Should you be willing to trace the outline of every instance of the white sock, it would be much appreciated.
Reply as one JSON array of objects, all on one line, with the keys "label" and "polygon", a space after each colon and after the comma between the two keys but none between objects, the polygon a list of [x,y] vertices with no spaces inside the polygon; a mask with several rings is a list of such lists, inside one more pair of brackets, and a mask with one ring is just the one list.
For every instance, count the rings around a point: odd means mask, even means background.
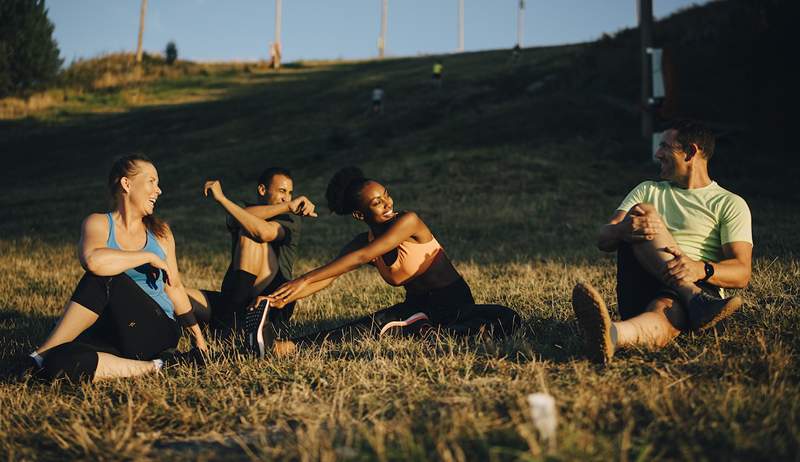
[{"label": "white sock", "polygon": [[30,357],[36,362],[37,366],[41,368],[43,363],[43,357],[38,354],[38,352],[34,351],[28,356]]},{"label": "white sock", "polygon": [[163,360],[159,359],[156,359],[152,360],[153,365],[154,364],[156,371],[157,372],[161,370],[164,364]]}]

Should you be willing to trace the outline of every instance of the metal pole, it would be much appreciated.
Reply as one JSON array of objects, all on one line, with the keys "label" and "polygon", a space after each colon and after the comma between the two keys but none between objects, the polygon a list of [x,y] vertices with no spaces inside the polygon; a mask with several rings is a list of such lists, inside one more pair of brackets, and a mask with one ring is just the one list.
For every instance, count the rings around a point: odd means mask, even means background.
[{"label": "metal pole", "polygon": [[142,59],[142,54],[143,52],[142,47],[144,28],[145,17],[147,6],[147,0],[142,0],[140,10],[140,23],[138,35],[138,39],[136,55],[136,63],[141,63]]},{"label": "metal pole", "polygon": [[653,24],[652,7],[652,0],[639,0],[639,17],[640,39],[641,75],[642,86],[641,89],[641,101],[642,119],[641,123],[642,137],[649,142],[652,142],[653,130],[653,115],[649,100],[652,94],[651,68],[647,51],[652,45],[652,28]]},{"label": "metal pole", "polygon": [[381,19],[381,27],[379,41],[378,39],[379,58],[383,58],[385,54],[385,50],[387,27],[388,0],[382,0]]},{"label": "metal pole", "polygon": [[517,45],[522,49],[523,35],[523,25],[525,4],[525,0],[519,0],[518,18],[518,22],[517,27],[518,27],[517,34]]},{"label": "metal pole", "polygon": [[458,0],[458,47],[457,52],[464,52],[464,0]]}]

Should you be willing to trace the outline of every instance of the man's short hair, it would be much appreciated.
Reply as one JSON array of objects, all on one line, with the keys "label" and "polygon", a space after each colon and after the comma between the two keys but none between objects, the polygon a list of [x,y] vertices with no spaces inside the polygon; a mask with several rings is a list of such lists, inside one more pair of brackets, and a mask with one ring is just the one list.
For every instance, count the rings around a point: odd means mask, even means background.
[{"label": "man's short hair", "polygon": [[691,120],[680,120],[670,124],[667,128],[676,130],[676,142],[680,144],[682,148],[685,152],[690,152],[692,144],[696,144],[702,151],[706,159],[710,159],[714,153],[715,145],[715,136],[709,127],[700,122]]},{"label": "man's short hair", "polygon": [[264,170],[261,174],[258,179],[258,184],[263,185],[268,188],[270,186],[274,176],[278,175],[282,175],[288,178],[293,181],[292,173],[286,168],[282,167],[271,167]]}]

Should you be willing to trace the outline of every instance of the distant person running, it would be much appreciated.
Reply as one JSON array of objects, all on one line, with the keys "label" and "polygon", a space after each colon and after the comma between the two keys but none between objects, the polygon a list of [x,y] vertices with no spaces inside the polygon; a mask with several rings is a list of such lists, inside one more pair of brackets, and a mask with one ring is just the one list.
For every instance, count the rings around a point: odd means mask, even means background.
[{"label": "distant person running", "polygon": [[589,357],[599,362],[610,362],[615,350],[630,346],[663,347],[683,331],[704,331],[737,310],[743,301],[738,297],[724,298],[723,288],[745,288],[751,277],[752,238],[750,210],[742,198],[724,189],[709,177],[708,162],[714,152],[715,138],[708,128],[697,122],[678,122],[664,133],[655,157],[660,161],[662,182],[645,181],[632,190],[621,203],[609,222],[599,230],[598,247],[605,252],[617,251],[617,295],[621,322],[611,322],[606,306],[597,291],[586,283],[579,283],[573,290],[573,308],[586,338]]},{"label": "distant person running", "polygon": [[[241,207],[224,196],[220,181],[214,180],[204,183],[203,194],[212,196],[228,213],[227,225],[231,236],[231,261],[222,282],[221,292],[192,289],[188,289],[198,320],[226,333],[230,333],[232,329],[244,329],[244,309],[257,295],[270,293],[284,283],[292,279],[292,271],[300,240],[301,216],[316,216],[313,203],[304,196],[293,199],[293,179],[289,170],[279,167],[266,169],[259,177],[256,189],[257,204]],[[276,327],[286,328],[293,311],[294,304],[289,304],[282,310],[274,310],[270,315],[270,320]]]},{"label": "distant person running", "polygon": [[443,65],[440,61],[436,61],[433,66],[432,75],[433,82],[440,88],[442,84],[443,74]]},{"label": "distant person running", "polygon": [[383,114],[383,108],[384,90],[380,87],[375,87],[372,92],[372,107],[373,113],[378,114]]},{"label": "distant person running", "polygon": [[117,160],[110,171],[108,183],[114,203],[113,212],[92,214],[83,221],[78,251],[81,266],[86,270],[56,326],[47,339],[31,356],[41,368],[41,374],[50,379],[66,377],[72,380],[98,380],[141,375],[158,371],[166,362],[183,361],[202,364],[202,356],[196,349],[184,355],[175,351],[180,335],[179,324],[190,329],[199,348],[206,349],[203,336],[192,314],[191,305],[183,287],[177,265],[174,238],[169,227],[153,215],[155,204],[161,192],[157,170],[145,155],[135,154]]},{"label": "distant person running", "polygon": [[512,309],[498,305],[476,305],[468,285],[453,266],[444,250],[425,223],[413,211],[395,212],[393,201],[387,189],[376,181],[366,178],[358,168],[350,167],[337,171],[327,187],[326,198],[332,211],[340,215],[349,215],[368,226],[369,231],[358,235],[342,249],[340,256],[331,262],[283,285],[267,297],[259,297],[256,303],[270,299],[270,312],[327,287],[339,276],[366,264],[372,264],[387,283],[394,286],[403,286],[406,290],[406,301],[337,328],[279,344],[283,348],[299,343],[341,340],[350,334],[365,335],[381,335],[393,332],[412,334],[428,327],[440,327],[446,332],[459,335],[471,335],[486,332],[493,335],[509,335],[519,326],[520,318]]}]

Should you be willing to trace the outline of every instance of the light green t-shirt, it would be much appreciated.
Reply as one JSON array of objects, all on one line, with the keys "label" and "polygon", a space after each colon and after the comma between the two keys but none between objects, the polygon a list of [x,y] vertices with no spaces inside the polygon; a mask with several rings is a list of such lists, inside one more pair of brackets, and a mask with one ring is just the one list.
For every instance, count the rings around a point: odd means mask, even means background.
[{"label": "light green t-shirt", "polygon": [[648,203],[654,205],[665,225],[685,254],[695,260],[713,261],[717,262],[723,259],[722,245],[739,241],[753,243],[750,211],[744,199],[713,182],[706,187],[693,189],[683,189],[666,182],[645,181],[633,189],[623,200],[618,209],[627,212],[638,203]]}]

